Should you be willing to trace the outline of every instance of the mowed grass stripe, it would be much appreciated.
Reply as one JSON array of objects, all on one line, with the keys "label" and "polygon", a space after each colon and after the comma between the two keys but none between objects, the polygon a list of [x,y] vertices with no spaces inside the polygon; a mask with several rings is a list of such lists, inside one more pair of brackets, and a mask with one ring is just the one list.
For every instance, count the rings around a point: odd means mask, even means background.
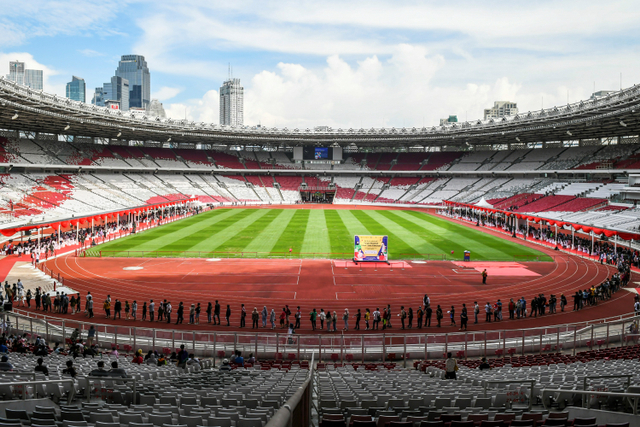
[{"label": "mowed grass stripe", "polygon": [[[422,254],[439,254],[441,251],[428,237],[417,234],[412,224],[399,217],[390,216],[386,215],[387,211],[365,211],[369,216],[377,221],[382,226],[401,239],[416,252]],[[389,245],[391,248],[391,241]]]},{"label": "mowed grass stripe", "polygon": [[[411,216],[405,216],[404,211],[385,211],[380,214],[393,220],[398,224],[411,231],[417,235],[430,242],[434,249],[431,253],[436,254],[449,254],[452,250],[460,256],[464,250],[468,249],[477,252],[475,247],[472,248],[466,245],[466,241],[458,236],[452,235],[456,240],[449,239],[447,233],[440,233],[435,230],[436,227],[432,228],[425,226],[426,224],[419,219]],[[502,253],[497,255],[503,255]]]},{"label": "mowed grass stripe", "polygon": [[203,235],[199,241],[191,246],[188,250],[193,251],[200,251],[204,252],[219,251],[218,248],[225,243],[236,236],[267,213],[267,210],[261,210],[249,209],[230,219],[234,219],[229,224],[225,224],[225,221],[222,221],[216,225],[217,232],[214,234]]},{"label": "mowed grass stripe", "polygon": [[[456,230],[456,224],[450,223],[446,223],[441,226],[437,225],[430,221],[431,217],[424,215],[412,215],[406,212],[387,212],[384,214],[389,214],[408,224],[413,227],[416,233],[423,235],[428,235],[436,245],[440,248],[442,253],[450,255],[453,249],[455,258],[462,256],[464,250],[470,250],[474,256],[474,259],[488,259],[507,260],[512,258],[507,246],[498,241],[492,236],[483,233],[480,240],[473,239],[472,236],[479,232],[475,230],[467,228],[460,230]],[[459,239],[460,235],[464,235],[465,239]]]},{"label": "mowed grass stripe", "polygon": [[538,250],[507,240],[461,225],[446,220],[422,213],[413,211],[402,211],[405,216],[414,218],[426,224],[425,231],[432,233],[439,233],[459,239],[459,236],[464,236],[467,247],[461,250],[475,248],[476,254],[482,257],[481,259],[504,260],[511,260],[524,257],[538,257],[542,260],[548,261],[552,259]]},{"label": "mowed grass stripe", "polygon": [[174,236],[167,236],[167,239],[161,242],[162,246],[158,247],[157,251],[186,251],[193,250],[192,247],[198,243],[208,239],[217,230],[222,230],[226,228],[250,214],[250,211],[242,210],[236,213],[230,209],[229,212],[220,216],[217,220],[209,223],[207,227],[196,230],[185,230],[180,239],[170,239]]},{"label": "mowed grass stripe", "polygon": [[185,219],[161,226],[105,244],[100,247],[102,251],[125,251],[156,250],[171,239],[178,240],[186,234],[190,234],[204,229],[212,224],[221,220],[227,217],[238,213],[228,209],[214,210]]},{"label": "mowed grass stripe", "polygon": [[332,254],[347,254],[347,256],[353,253],[354,246],[353,235],[351,235],[341,218],[335,210],[324,210],[325,221],[328,232],[331,249]]},{"label": "mowed grass stripe", "polygon": [[246,247],[252,242],[256,240],[262,231],[272,223],[278,217],[281,212],[278,208],[272,210],[268,210],[266,214],[242,230],[230,240],[221,245],[217,249],[217,251],[228,252],[244,252]]},{"label": "mowed grass stripe", "polygon": [[274,246],[270,254],[272,256],[288,256],[290,247],[292,250],[292,254],[297,256],[300,254],[310,212],[310,210],[304,210],[300,209],[295,211],[295,213],[287,225],[287,226]]},{"label": "mowed grass stripe", "polygon": [[367,213],[371,211],[357,211],[353,213],[356,218],[367,227],[368,230],[374,235],[388,235],[388,240],[389,256],[396,259],[408,256],[414,256],[417,254],[417,250],[397,235],[391,232],[377,221],[370,215]]},{"label": "mowed grass stripe", "polygon": [[[365,225],[356,218],[351,210],[336,210],[345,227],[348,231],[350,241],[353,245],[355,235],[367,235],[374,234],[369,231]],[[354,248],[352,246],[349,251],[352,252]]]},{"label": "mowed grass stripe", "polygon": [[324,211],[319,209],[310,210],[310,211],[302,245],[301,252],[311,254],[326,254],[323,256],[328,257],[331,251],[330,240],[325,217]]},{"label": "mowed grass stripe", "polygon": [[245,248],[245,252],[254,252],[258,253],[258,256],[263,256],[271,252],[273,248],[281,236],[296,211],[291,209],[282,209],[277,218],[273,221],[258,234],[256,235],[254,240],[249,243]]}]

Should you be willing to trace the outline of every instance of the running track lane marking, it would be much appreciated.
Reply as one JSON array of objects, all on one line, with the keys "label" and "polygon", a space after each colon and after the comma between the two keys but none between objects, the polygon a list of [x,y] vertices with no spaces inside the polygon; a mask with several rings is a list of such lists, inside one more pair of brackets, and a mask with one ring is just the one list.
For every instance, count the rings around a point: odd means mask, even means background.
[{"label": "running track lane marking", "polygon": [[[591,266],[595,267],[597,271],[596,275],[599,275],[601,269],[606,271],[610,269],[610,266],[601,266],[593,261],[578,258],[578,262],[576,262],[575,258],[570,256],[565,256],[563,260],[564,268],[565,272],[569,269],[569,265],[573,263],[576,267],[580,265],[587,268],[587,270],[591,270]],[[569,286],[579,281],[585,276],[589,274],[589,271],[583,273],[581,277],[576,280],[575,277],[579,272],[574,270],[571,276],[565,278],[564,282]],[[557,284],[557,277],[546,277],[547,280],[539,281],[537,282],[540,283],[549,282],[549,288],[555,288]],[[554,272],[561,266],[557,263],[554,269]],[[91,283],[89,282],[91,281],[79,279],[78,281]],[[64,263],[68,265],[68,259],[64,259]],[[78,265],[79,269],[86,271],[85,269]],[[524,291],[526,290],[521,288],[520,291]],[[58,260],[54,261],[57,265]],[[544,290],[548,289],[545,285]],[[88,277],[87,275],[83,275],[81,276]],[[587,261],[591,261],[591,263],[585,262]],[[538,291],[541,290],[538,286]],[[492,296],[486,295],[490,298]],[[76,261],[76,265],[78,260],[73,260]],[[144,261],[150,261],[149,259]],[[99,282],[103,282],[101,279]],[[530,281],[534,282],[535,280]],[[608,271],[606,274],[608,275]],[[108,279],[104,277],[102,278]],[[500,295],[501,297],[504,295]]]}]

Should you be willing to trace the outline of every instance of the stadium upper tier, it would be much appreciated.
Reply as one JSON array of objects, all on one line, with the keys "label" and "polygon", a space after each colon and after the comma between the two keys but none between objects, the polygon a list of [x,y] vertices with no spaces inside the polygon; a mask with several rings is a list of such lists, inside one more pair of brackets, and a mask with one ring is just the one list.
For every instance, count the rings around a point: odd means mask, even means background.
[{"label": "stadium upper tier", "polygon": [[[53,135],[21,136],[17,132],[0,131],[0,166],[4,165],[6,173],[0,174],[0,218],[3,223],[24,221],[30,216],[42,215],[48,218],[61,218],[196,197],[203,203],[233,203],[292,204],[301,201],[300,189],[335,190],[334,203],[387,203],[413,205],[434,205],[447,200],[473,204],[484,198],[496,208],[520,212],[537,212],[551,215],[588,214],[597,221],[617,228],[635,230],[640,223],[630,205],[610,204],[627,185],[624,171],[640,162],[640,144],[630,144],[502,151],[407,153],[374,153],[350,155],[344,163],[331,165],[325,170],[308,170],[306,163],[294,163],[286,152],[225,151],[94,144],[60,141]],[[575,175],[545,173],[560,164]],[[606,165],[608,169],[591,169],[588,176],[583,166]],[[603,175],[592,173],[601,170]]]},{"label": "stadium upper tier", "polygon": [[277,146],[314,145],[340,145],[346,148],[353,144],[357,146],[421,147],[432,146],[465,147],[470,145],[517,144],[546,141],[582,140],[595,138],[631,136],[640,134],[640,89],[637,85],[606,96],[557,107],[497,119],[481,120],[420,128],[334,129],[327,127],[300,129],[283,129],[254,126],[230,127],[207,123],[197,123],[186,120],[161,119],[147,115],[143,112],[124,112],[73,101],[16,84],[0,76],[0,128],[97,138],[144,141],[171,142],[175,146],[201,144],[224,145],[273,145]]}]

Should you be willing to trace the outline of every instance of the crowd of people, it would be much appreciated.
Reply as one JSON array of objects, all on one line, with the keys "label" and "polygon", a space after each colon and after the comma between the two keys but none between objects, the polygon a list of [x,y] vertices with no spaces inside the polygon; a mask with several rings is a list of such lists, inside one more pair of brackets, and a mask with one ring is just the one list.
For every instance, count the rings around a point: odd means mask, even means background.
[{"label": "crowd of people", "polygon": [[20,240],[10,240],[4,243],[0,251],[0,255],[8,255],[15,254],[20,256],[27,255],[31,257],[33,263],[37,263],[57,253],[60,249],[80,244],[95,246],[97,241],[116,233],[127,234],[133,232],[142,225],[147,225],[155,221],[159,221],[172,215],[180,216],[190,214],[197,214],[203,211],[203,206],[196,206],[192,207],[177,205],[169,208],[157,209],[138,213],[135,221],[124,216],[116,220],[106,220],[101,223],[97,222],[92,225],[90,219],[82,226],[76,228],[72,226],[69,230],[58,233],[55,229],[53,233],[39,237],[29,236]]},{"label": "crowd of people", "polygon": [[[118,369],[117,361],[121,357],[115,345],[111,345],[111,351],[102,350],[97,344],[95,330],[92,325],[84,340],[79,329],[75,329],[66,345],[61,346],[57,341],[52,349],[41,336],[36,336],[35,342],[31,343],[28,334],[16,335],[3,333],[0,337],[0,352],[3,356],[0,365],[0,371],[14,370],[7,357],[8,353],[18,353],[23,354],[30,353],[38,357],[34,371],[48,375],[48,369],[43,363],[44,359],[51,354],[72,357],[66,364],[68,372],[72,377],[76,376],[72,360],[78,357],[100,358],[109,356],[116,359],[111,364],[111,371],[104,370],[104,362],[98,361],[98,368],[103,370],[96,376],[121,376],[126,377],[126,372]],[[166,355],[151,349],[145,356],[141,349],[137,350],[132,357],[131,363],[158,366],[171,364],[184,368],[188,366],[200,365],[200,360],[192,353],[188,353],[183,344],[179,350]],[[243,364],[241,353],[237,352],[234,358],[233,364]],[[252,353],[248,362],[255,363]],[[94,375],[95,371],[89,374]],[[118,371],[118,375],[113,375]]]},{"label": "crowd of people", "polygon": [[[620,270],[597,286],[577,290],[572,295],[539,293],[528,300],[523,296],[484,302],[475,301],[468,306],[465,302],[458,306],[443,307],[439,304],[432,305],[430,297],[426,294],[415,308],[402,306],[395,312],[390,304],[385,307],[358,309],[354,312],[346,308],[340,312],[313,308],[305,316],[300,305],[292,309],[287,304],[276,314],[276,308],[268,309],[266,305],[259,312],[256,306],[251,312],[251,329],[285,329],[290,335],[302,327],[303,316],[308,317],[311,331],[326,331],[330,333],[353,330],[382,331],[393,328],[392,323],[402,330],[449,326],[467,330],[469,323],[477,324],[483,321],[487,323],[531,317],[535,318],[569,310],[578,311],[609,299],[627,284],[630,278],[628,266],[622,265]],[[188,325],[199,325],[201,314],[206,315],[206,324],[231,327],[232,309],[229,303],[225,309],[218,299],[213,303],[209,302],[203,311],[201,303],[192,303],[188,309],[182,301],[178,303],[175,316],[172,320],[173,308],[169,300],[143,302],[141,308],[136,301],[113,299],[109,294],[103,303],[105,318],[112,319],[146,322],[157,322],[183,324],[188,314]],[[79,314],[89,318],[94,318],[93,297],[89,291],[83,300],[80,294],[70,295],[57,291],[54,296],[36,289],[34,309],[64,314]],[[241,304],[239,308],[240,313],[239,328],[247,328],[246,318],[248,314],[245,305]],[[91,344],[95,337],[93,326],[88,332],[89,347],[80,352],[91,352]],[[636,293],[633,310],[640,315],[640,302]],[[31,307],[30,297],[26,298],[26,306]],[[5,288],[7,295],[11,295],[12,290]]]}]

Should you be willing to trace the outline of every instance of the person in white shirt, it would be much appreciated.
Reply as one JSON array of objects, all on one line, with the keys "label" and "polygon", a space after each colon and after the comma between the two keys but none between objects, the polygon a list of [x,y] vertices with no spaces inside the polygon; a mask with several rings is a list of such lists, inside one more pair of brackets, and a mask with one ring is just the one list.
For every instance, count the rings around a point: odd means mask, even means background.
[{"label": "person in white shirt", "polygon": [[381,316],[380,313],[379,308],[375,308],[377,309],[373,312],[373,329],[377,330],[378,328]]}]

